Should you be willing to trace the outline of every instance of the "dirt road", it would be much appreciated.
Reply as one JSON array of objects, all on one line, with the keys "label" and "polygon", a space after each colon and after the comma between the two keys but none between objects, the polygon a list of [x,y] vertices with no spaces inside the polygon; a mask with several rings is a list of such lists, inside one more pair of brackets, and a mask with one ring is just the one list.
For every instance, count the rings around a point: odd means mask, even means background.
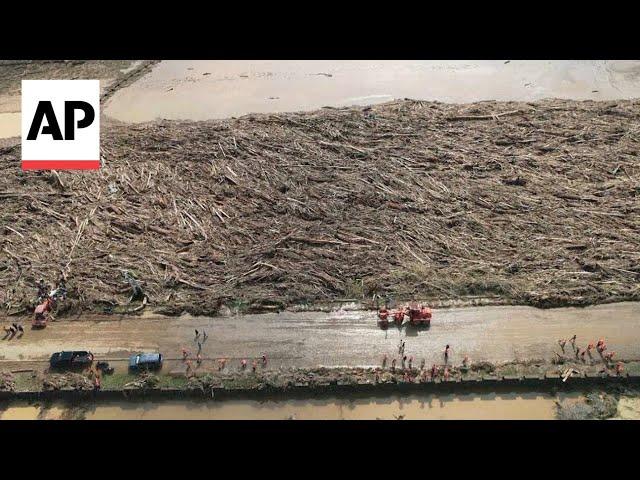
[{"label": "dirt road", "polygon": [[203,358],[225,357],[238,363],[241,357],[257,357],[265,353],[270,358],[270,366],[338,366],[377,365],[385,353],[391,357],[397,354],[400,337],[406,341],[406,354],[414,356],[416,365],[424,357],[428,363],[439,360],[444,347],[448,342],[453,348],[452,360],[459,363],[466,354],[474,361],[500,362],[541,358],[550,359],[559,339],[577,335],[579,345],[584,347],[586,342],[603,337],[619,358],[640,358],[640,303],[629,302],[584,308],[571,308],[540,310],[528,307],[494,307],[460,308],[435,311],[431,329],[427,331],[391,328],[386,331],[378,329],[374,312],[340,310],[329,313],[289,313],[210,318],[203,317],[155,318],[123,317],[119,319],[82,321],[74,320],[55,322],[42,331],[27,330],[23,338],[0,341],[0,363],[21,360],[46,360],[52,352],[65,349],[89,349],[102,358],[125,358],[128,353],[140,350],[159,350],[169,358],[178,358],[181,347],[186,346],[195,354],[194,329],[205,330],[209,336],[203,347]]}]

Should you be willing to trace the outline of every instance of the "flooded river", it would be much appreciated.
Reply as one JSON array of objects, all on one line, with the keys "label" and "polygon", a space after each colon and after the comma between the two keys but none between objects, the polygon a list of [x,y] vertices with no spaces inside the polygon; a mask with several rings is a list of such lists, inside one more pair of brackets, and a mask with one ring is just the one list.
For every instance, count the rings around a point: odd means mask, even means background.
[{"label": "flooded river", "polygon": [[[166,119],[200,120],[226,118],[252,113],[286,112],[317,109],[326,106],[334,107],[375,104],[405,97],[416,99],[458,103],[492,100],[532,101],[547,98],[561,98],[581,100],[602,100],[640,98],[640,61],[506,60],[447,61],[419,60],[310,60],[306,61],[230,60],[172,60],[160,62],[147,74],[129,86],[117,91],[105,104],[103,111],[108,117],[132,123]],[[0,90],[0,139],[20,135],[19,97],[4,98]]]},{"label": "flooded river", "polygon": [[250,113],[284,112],[316,109],[326,106],[368,105],[404,98],[460,103],[488,100],[506,100],[529,101],[547,98],[587,99],[598,100],[635,98],[640,97],[640,61],[527,61],[506,59],[479,61],[386,60],[382,61],[365,60],[261,61],[241,60],[237,61],[195,60],[164,61],[154,67],[152,72],[132,85],[117,92],[106,105],[105,115],[126,122],[144,122],[160,118],[200,120],[238,116]]},{"label": "flooded river", "polygon": [[23,420],[85,418],[91,420],[210,420],[277,420],[288,419],[311,420],[344,420],[407,419],[458,420],[468,419],[505,420],[545,420],[555,418],[556,401],[577,398],[579,394],[562,394],[555,396],[547,393],[531,392],[526,393],[491,393],[452,395],[414,395],[356,399],[332,398],[309,400],[239,401],[158,401],[154,402],[128,401],[103,402],[73,407],[59,402],[47,405],[22,403],[13,403],[0,411],[0,420]]}]

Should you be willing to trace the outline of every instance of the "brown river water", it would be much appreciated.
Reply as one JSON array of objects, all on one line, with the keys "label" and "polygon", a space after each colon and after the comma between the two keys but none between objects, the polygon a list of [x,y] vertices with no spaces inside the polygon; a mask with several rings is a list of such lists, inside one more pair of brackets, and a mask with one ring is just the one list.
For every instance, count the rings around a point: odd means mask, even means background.
[{"label": "brown river water", "polygon": [[[253,113],[285,112],[317,109],[326,106],[336,107],[374,104],[404,98],[459,103],[492,100],[532,101],[547,98],[561,98],[581,100],[606,100],[640,98],[640,61],[504,60],[449,61],[417,60],[304,60],[300,61],[238,60],[176,60],[162,61],[149,73],[129,86],[118,91],[108,100],[103,109],[104,115],[121,121],[134,123],[165,119],[201,120],[225,118]],[[20,135],[19,100],[14,98],[3,99],[0,91],[0,139]]]},{"label": "brown river water", "polygon": [[[86,419],[95,420],[278,420],[288,419],[309,420],[345,420],[406,419],[455,420],[473,419],[482,420],[547,420],[555,418],[556,402],[580,397],[577,393],[553,395],[539,392],[515,393],[475,393],[452,395],[411,395],[352,399],[340,398],[330,398],[307,400],[250,401],[246,400],[202,401],[187,401],[183,400],[146,402],[136,401],[117,401],[83,404],[81,408]],[[67,413],[71,407],[60,402],[43,405],[14,402],[0,411],[0,420],[25,420],[69,418]]]}]

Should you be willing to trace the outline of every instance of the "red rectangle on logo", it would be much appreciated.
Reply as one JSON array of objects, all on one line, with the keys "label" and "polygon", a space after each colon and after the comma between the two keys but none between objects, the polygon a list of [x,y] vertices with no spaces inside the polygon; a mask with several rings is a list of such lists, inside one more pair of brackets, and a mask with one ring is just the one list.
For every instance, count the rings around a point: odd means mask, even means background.
[{"label": "red rectangle on logo", "polygon": [[94,170],[100,168],[100,160],[22,160],[22,170]]}]

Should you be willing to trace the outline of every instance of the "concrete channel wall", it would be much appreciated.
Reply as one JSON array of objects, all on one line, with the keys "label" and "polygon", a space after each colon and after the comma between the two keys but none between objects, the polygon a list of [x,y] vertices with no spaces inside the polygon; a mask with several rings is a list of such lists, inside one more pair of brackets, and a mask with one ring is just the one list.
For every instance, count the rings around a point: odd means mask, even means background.
[{"label": "concrete channel wall", "polygon": [[548,375],[537,377],[520,377],[510,376],[498,377],[486,376],[476,379],[459,379],[421,383],[412,383],[408,382],[379,384],[367,383],[346,383],[334,382],[314,385],[302,384],[279,388],[272,387],[260,389],[252,388],[234,388],[216,387],[209,389],[157,389],[105,390],[96,391],[86,390],[66,390],[7,392],[0,392],[0,400],[67,400],[72,401],[85,399],[102,400],[142,399],[147,400],[201,398],[206,398],[219,400],[248,399],[316,398],[326,396],[350,396],[357,395],[382,396],[398,394],[416,394],[420,393],[437,394],[447,394],[495,391],[505,392],[548,391],[572,391],[615,386],[640,386],[640,375],[623,375],[573,376],[563,383],[561,375]]}]

